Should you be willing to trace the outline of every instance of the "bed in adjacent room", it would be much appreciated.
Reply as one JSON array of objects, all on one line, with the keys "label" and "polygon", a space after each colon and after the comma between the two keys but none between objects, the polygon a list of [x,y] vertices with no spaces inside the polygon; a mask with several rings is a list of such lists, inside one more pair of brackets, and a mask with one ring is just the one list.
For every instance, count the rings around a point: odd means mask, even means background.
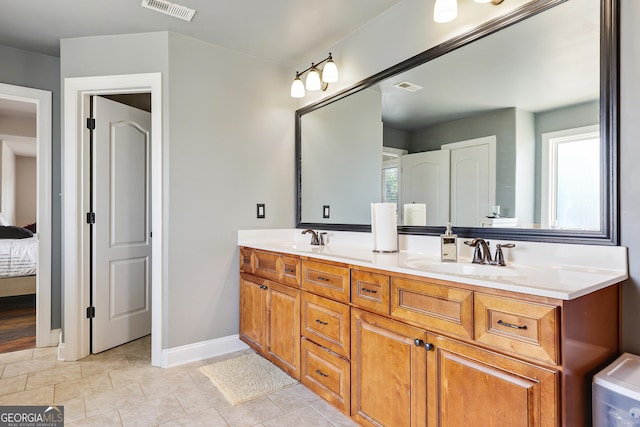
[{"label": "bed in adjacent room", "polygon": [[38,250],[38,242],[37,235],[26,229],[20,227],[10,226],[0,226],[0,297],[34,294],[36,291],[36,281]]}]

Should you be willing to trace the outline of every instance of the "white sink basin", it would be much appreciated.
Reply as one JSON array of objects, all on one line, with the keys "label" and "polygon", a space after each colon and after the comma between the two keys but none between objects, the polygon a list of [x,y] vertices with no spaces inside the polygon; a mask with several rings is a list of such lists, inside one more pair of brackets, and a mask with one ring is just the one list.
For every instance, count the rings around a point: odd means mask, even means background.
[{"label": "white sink basin", "polygon": [[527,273],[519,268],[508,266],[503,266],[487,265],[467,263],[451,263],[433,262],[418,260],[413,261],[407,261],[406,265],[411,268],[415,268],[426,271],[430,271],[436,273],[464,275],[467,276],[483,276],[498,277],[521,276]]}]

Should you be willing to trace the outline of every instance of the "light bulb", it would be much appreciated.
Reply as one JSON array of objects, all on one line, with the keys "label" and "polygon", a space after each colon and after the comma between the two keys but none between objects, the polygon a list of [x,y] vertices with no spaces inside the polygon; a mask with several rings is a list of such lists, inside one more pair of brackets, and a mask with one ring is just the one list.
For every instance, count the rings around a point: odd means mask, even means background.
[{"label": "light bulb", "polygon": [[297,74],[296,77],[293,82],[291,86],[291,96],[295,98],[301,98],[305,96],[305,88],[303,83]]},{"label": "light bulb", "polygon": [[333,83],[338,81],[338,71],[336,65],[331,58],[325,65],[322,71],[322,81],[329,83]]},{"label": "light bulb", "polygon": [[306,89],[310,91],[316,91],[321,89],[321,83],[320,74],[317,68],[313,67],[308,73],[306,80]]},{"label": "light bulb", "polygon": [[449,22],[453,20],[457,17],[457,0],[436,0],[434,8],[434,21],[438,23],[444,23]]}]

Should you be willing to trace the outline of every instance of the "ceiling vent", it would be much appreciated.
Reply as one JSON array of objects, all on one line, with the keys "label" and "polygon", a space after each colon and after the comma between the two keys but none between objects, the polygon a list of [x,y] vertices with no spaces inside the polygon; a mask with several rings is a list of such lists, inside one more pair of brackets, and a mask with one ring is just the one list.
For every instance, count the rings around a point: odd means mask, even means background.
[{"label": "ceiling vent", "polygon": [[424,88],[422,87],[417,85],[409,82],[408,81],[404,81],[393,85],[395,87],[405,90],[409,92],[415,92],[420,90]]},{"label": "ceiling vent", "polygon": [[195,10],[163,0],[142,0],[141,5],[146,8],[150,9],[181,19],[188,21],[191,21],[196,12]]}]

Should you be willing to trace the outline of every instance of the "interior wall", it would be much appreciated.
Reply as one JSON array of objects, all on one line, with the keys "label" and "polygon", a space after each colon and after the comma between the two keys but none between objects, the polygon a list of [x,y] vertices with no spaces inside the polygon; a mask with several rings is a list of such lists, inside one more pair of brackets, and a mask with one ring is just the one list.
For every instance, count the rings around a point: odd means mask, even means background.
[{"label": "interior wall", "polygon": [[51,254],[51,329],[61,328],[62,309],[61,304],[62,295],[61,290],[61,159],[61,108],[60,85],[60,58],[12,48],[0,45],[0,82],[20,86],[50,91],[52,95],[52,188],[51,237],[52,241]]},{"label": "interior wall", "polygon": [[[169,38],[170,86],[169,95],[170,101],[169,194],[168,274],[169,348],[237,334],[239,314],[239,287],[237,233],[238,229],[289,228],[294,222],[294,103],[289,94],[291,78],[284,68],[210,44],[172,33]],[[256,203],[264,203],[266,218],[256,219]]]},{"label": "interior wall", "polygon": [[11,225],[15,225],[16,204],[15,203],[15,176],[16,158],[14,153],[6,142],[2,142],[1,147],[0,178],[1,182],[0,189],[1,193],[0,202],[0,211],[7,222]]},{"label": "interior wall", "polygon": [[15,169],[15,225],[23,227],[36,222],[37,202],[37,161],[36,157],[16,156]]}]

